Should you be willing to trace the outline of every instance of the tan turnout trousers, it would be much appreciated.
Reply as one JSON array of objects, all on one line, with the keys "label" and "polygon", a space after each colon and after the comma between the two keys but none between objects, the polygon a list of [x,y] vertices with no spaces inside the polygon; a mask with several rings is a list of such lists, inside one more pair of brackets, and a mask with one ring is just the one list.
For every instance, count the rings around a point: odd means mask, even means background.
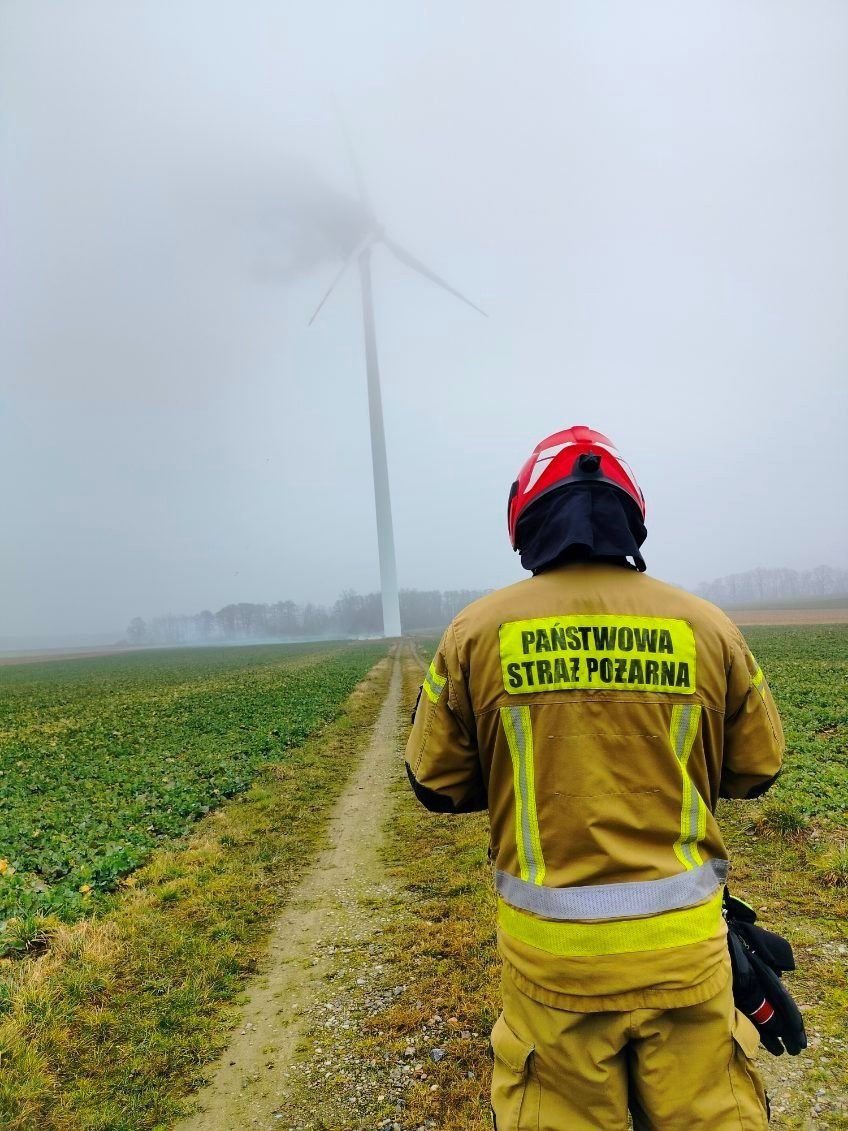
[{"label": "tan turnout trousers", "polygon": [[647,1008],[616,1012],[571,1012],[544,1005],[523,994],[508,975],[503,976],[503,1010],[491,1033],[494,1056],[492,1100],[496,1131],[625,1131],[629,1107],[636,1131],[760,1131],[768,1126],[765,1090],[753,1062],[760,1039],[753,1024],[734,1008],[730,985],[704,1003],[673,1009]]}]

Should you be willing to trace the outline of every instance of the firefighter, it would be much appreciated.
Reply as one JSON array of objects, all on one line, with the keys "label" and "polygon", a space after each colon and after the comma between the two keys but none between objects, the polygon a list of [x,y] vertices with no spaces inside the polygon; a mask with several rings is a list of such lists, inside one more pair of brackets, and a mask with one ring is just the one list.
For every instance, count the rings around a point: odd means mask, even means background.
[{"label": "firefighter", "polygon": [[634,476],[607,436],[578,425],[543,439],[521,469],[507,500],[510,539],[532,577],[481,598],[460,612],[448,627],[424,679],[406,752],[408,777],[419,800],[432,812],[459,813],[489,809],[491,859],[497,892],[503,1009],[493,1029],[492,1107],[496,1128],[568,1131],[625,1129],[630,1109],[636,1129],[759,1129],[767,1124],[767,1099],[754,1064],[759,1033],[734,1006],[722,900],[729,856],[713,813],[719,797],[753,798],[765,791],[779,773],[785,744],[769,686],[737,627],[714,605],[647,576],[640,548],[646,536],[644,499]]}]

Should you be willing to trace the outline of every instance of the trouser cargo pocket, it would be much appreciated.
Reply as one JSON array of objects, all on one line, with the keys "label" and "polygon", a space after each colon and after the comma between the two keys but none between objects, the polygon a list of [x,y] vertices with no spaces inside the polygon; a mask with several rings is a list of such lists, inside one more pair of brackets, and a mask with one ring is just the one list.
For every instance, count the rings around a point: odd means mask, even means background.
[{"label": "trouser cargo pocket", "polygon": [[518,1037],[511,1029],[501,1013],[492,1031],[491,1041],[494,1058],[491,1097],[496,1131],[537,1131],[539,1124],[540,1090],[534,1071],[534,1046]]}]

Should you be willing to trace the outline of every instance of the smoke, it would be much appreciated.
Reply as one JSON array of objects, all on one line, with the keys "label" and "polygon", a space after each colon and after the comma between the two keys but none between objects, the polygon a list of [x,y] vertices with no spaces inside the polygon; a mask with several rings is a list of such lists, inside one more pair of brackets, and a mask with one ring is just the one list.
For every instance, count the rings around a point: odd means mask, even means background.
[{"label": "smoke", "polygon": [[306,166],[292,161],[281,166],[273,184],[267,185],[264,201],[254,215],[255,229],[252,237],[263,250],[258,277],[269,283],[292,283],[330,261],[344,261],[375,225],[369,210],[365,204],[336,190]]},{"label": "smoke", "polygon": [[[86,0],[49,6],[0,3],[0,362],[8,549],[0,565],[11,634],[121,629],[130,617],[244,601],[329,601],[344,587],[371,593],[378,583],[360,303],[350,271],[310,330],[307,321],[338,270],[378,217],[394,239],[491,315],[484,320],[381,249],[373,257],[374,297],[400,585],[421,588],[493,587],[520,575],[504,533],[503,500],[516,469],[541,436],[580,420],[611,434],[634,465],[648,498],[651,570],[685,584],[758,566],[838,565],[847,553],[839,499],[845,408],[848,153],[844,125],[848,10],[819,4],[814,19],[792,5],[720,3],[692,14],[652,1],[610,19],[606,5],[501,6],[469,0],[460,19],[451,5],[301,4]],[[333,103],[342,105],[374,204],[365,199]]]}]

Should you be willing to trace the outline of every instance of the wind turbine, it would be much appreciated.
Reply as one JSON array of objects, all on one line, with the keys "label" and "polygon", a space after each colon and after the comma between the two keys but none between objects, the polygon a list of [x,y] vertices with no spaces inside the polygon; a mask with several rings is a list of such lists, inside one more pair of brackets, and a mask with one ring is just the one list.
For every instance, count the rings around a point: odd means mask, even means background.
[{"label": "wind turbine", "polygon": [[311,325],[346,272],[355,262],[359,267],[369,408],[371,446],[381,585],[384,636],[395,637],[402,635],[391,507],[380,385],[371,270],[371,254],[377,245],[382,244],[403,264],[443,289],[484,316],[483,311],[414,256],[390,238],[377,220],[365,189],[355,156],[351,153],[359,190],[361,223],[360,236],[343,260],[342,265],[309,321]]}]

